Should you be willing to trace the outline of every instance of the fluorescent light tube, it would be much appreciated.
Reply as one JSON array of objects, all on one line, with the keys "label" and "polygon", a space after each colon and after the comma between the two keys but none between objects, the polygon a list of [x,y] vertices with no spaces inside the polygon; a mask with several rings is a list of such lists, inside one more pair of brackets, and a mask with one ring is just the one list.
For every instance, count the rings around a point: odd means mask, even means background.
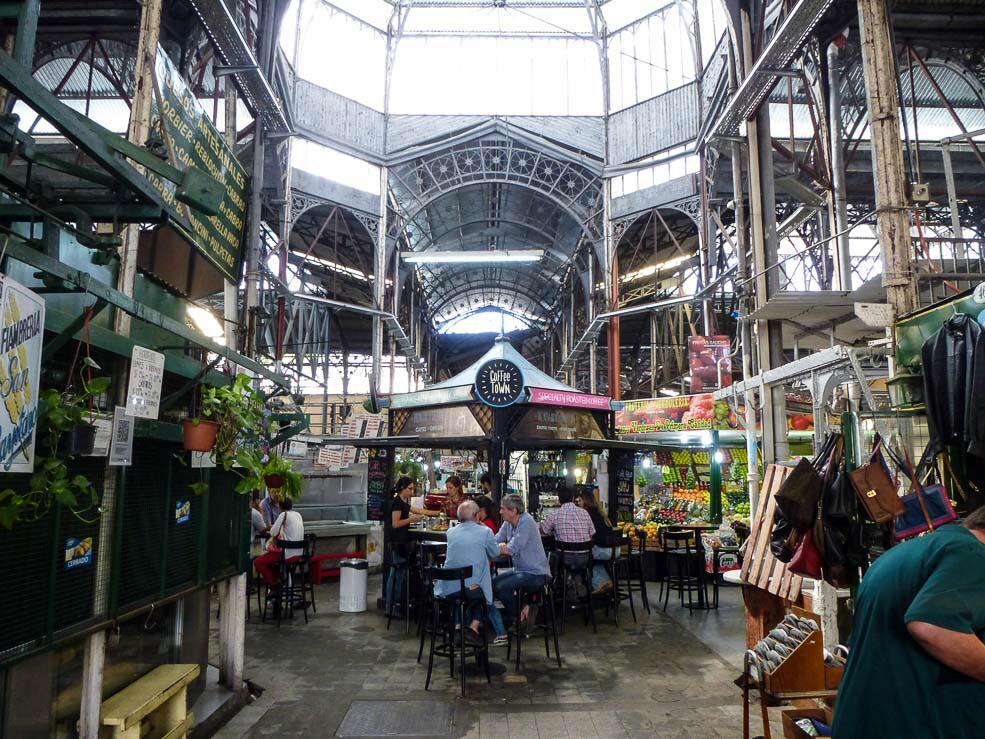
[{"label": "fluorescent light tube", "polygon": [[534,262],[540,260],[544,254],[544,249],[525,249],[523,250],[504,250],[500,251],[490,250],[454,251],[427,251],[418,253],[410,252],[402,252],[401,257],[406,263],[429,264],[515,262]]}]

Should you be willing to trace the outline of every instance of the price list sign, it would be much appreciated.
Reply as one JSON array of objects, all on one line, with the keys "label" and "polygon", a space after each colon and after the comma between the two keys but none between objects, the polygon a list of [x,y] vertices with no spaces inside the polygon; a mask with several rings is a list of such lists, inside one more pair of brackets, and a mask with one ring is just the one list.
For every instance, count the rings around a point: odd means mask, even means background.
[{"label": "price list sign", "polygon": [[385,447],[376,447],[368,449],[367,494],[367,520],[374,521],[384,521],[385,507],[392,464],[393,450]]},{"label": "price list sign", "polygon": [[635,453],[619,450],[610,450],[608,464],[610,480],[610,507],[614,501],[617,521],[632,521],[635,508],[634,485]]}]

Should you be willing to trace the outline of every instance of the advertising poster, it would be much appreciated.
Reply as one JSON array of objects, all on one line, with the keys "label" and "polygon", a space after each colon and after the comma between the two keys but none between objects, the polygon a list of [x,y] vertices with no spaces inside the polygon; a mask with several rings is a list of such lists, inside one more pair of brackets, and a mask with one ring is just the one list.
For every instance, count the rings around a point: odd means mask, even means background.
[{"label": "advertising poster", "polygon": [[0,303],[2,307],[0,318],[0,395],[3,401],[3,409],[0,413],[0,457],[3,461],[2,471],[8,473],[31,473],[34,469],[34,454],[38,396],[45,315],[45,304],[43,298],[7,277],[0,274]]},{"label": "advertising poster", "polygon": [[188,523],[190,519],[191,504],[191,500],[178,500],[175,504],[175,524],[180,525]]},{"label": "advertising poster", "polygon": [[691,392],[696,394],[712,391],[732,385],[732,372],[729,336],[690,336],[688,340],[688,346]]},{"label": "advertising poster", "polygon": [[739,428],[739,418],[730,409],[727,401],[714,401],[711,394],[696,395],[626,401],[624,409],[615,413],[615,425],[617,434],[629,434],[663,432],[701,431],[714,429],[723,430]]},{"label": "advertising poster", "polygon": [[93,544],[92,536],[84,539],[80,539],[73,537],[68,537],[65,541],[65,569],[69,570],[92,564]]}]

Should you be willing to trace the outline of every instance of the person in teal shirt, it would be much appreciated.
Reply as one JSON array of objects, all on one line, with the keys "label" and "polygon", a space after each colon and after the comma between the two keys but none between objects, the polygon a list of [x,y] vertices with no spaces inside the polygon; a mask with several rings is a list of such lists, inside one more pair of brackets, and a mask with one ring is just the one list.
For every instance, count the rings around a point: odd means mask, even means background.
[{"label": "person in teal shirt", "polygon": [[859,588],[847,667],[838,690],[832,735],[837,738],[919,737],[957,739],[983,736],[982,709],[985,704],[985,554],[985,506],[972,513],[962,524],[949,524],[928,535],[899,545],[881,556],[866,573]]}]

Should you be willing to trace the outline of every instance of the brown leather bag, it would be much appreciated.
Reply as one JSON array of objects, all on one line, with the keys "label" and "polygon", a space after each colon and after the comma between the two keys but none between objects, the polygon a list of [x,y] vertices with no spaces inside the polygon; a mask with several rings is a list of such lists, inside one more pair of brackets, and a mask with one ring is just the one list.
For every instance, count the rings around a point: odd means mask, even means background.
[{"label": "brown leather bag", "polygon": [[881,451],[882,440],[880,437],[868,462],[861,467],[849,473],[853,487],[869,518],[880,524],[892,522],[895,518],[905,512],[905,508],[897,493],[898,486],[890,473]]}]

